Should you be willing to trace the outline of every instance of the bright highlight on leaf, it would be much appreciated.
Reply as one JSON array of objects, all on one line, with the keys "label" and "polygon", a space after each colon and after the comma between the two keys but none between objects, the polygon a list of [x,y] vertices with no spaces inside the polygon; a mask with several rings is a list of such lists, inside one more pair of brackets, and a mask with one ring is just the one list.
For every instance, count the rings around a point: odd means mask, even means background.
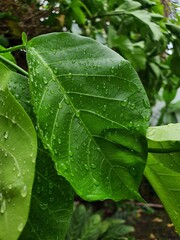
[{"label": "bright highlight on leaf", "polygon": [[[0,83],[0,230],[0,240],[13,240],[18,238],[22,231],[26,223],[28,217],[31,195],[32,186],[34,178],[35,164],[37,146],[36,139],[36,134],[31,121],[23,109],[11,94],[8,89],[8,84],[9,80],[16,79],[23,76],[11,71],[2,64],[0,63],[1,80]],[[27,81],[26,77],[23,81]]]},{"label": "bright highlight on leaf", "polygon": [[67,33],[54,33],[36,37],[27,43],[27,59],[29,68],[30,86],[32,95],[32,99],[42,140],[46,148],[48,148],[55,163],[58,173],[66,178],[81,197],[87,200],[101,200],[109,198],[116,200],[130,198],[141,199],[137,190],[142,177],[146,159],[146,144],[144,137],[148,124],[150,112],[149,103],[141,83],[137,75],[129,63],[113,51],[91,39],[86,38]]}]

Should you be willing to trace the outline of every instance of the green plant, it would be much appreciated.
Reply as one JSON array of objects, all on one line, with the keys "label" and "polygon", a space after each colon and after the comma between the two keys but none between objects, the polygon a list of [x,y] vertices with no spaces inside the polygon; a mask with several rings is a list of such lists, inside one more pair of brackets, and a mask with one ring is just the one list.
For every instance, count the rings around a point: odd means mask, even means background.
[{"label": "green plant", "polygon": [[124,220],[120,219],[116,219],[112,217],[110,218],[103,219],[102,214],[99,212],[92,213],[92,209],[86,209],[83,204],[76,206],[75,207],[67,233],[66,238],[66,240],[78,240],[76,239],[83,240],[116,240],[128,240],[128,237],[126,237],[128,234],[134,231],[134,227],[124,224]]},{"label": "green plant", "polygon": [[[179,138],[180,124],[157,127],[148,127],[151,110],[146,93],[137,74],[129,62],[110,49],[91,39],[68,33],[52,33],[38,36],[28,41],[23,33],[23,44],[9,49],[2,50],[0,68],[1,77],[0,88],[0,163],[1,167],[0,178],[0,239],[4,240],[25,239],[64,239],[72,211],[74,190],[80,197],[88,201],[111,199],[115,201],[127,199],[143,200],[138,191],[143,172],[158,194],[177,230],[180,234],[179,201],[180,178],[179,159],[180,140]],[[28,73],[15,64],[14,60],[9,51],[25,48],[27,57]]]}]

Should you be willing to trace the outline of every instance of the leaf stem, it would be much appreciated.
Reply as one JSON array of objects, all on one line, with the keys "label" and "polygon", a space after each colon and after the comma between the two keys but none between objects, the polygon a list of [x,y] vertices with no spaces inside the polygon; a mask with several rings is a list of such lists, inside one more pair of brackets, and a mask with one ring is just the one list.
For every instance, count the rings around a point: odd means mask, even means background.
[{"label": "leaf stem", "polygon": [[12,52],[17,50],[24,49],[25,49],[25,47],[22,43],[21,45],[19,45],[12,47],[6,49],[0,50],[0,53]]},{"label": "leaf stem", "polygon": [[28,72],[23,69],[11,61],[7,59],[1,55],[0,56],[0,60],[1,60],[6,63],[13,67],[14,68],[19,72],[24,75],[28,77]]}]

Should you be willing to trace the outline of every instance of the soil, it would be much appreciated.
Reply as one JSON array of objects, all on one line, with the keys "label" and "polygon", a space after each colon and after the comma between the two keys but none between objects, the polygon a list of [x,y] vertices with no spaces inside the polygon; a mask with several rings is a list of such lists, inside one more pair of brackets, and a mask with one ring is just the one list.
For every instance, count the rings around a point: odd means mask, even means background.
[{"label": "soil", "polygon": [[134,226],[135,230],[135,232],[130,236],[132,236],[137,240],[180,240],[180,237],[178,236],[172,223],[164,209],[162,208],[163,209],[158,209],[153,212],[155,213],[149,213],[143,212],[141,208],[137,211],[137,215],[135,218],[135,216],[128,220],[128,223],[133,226]]}]

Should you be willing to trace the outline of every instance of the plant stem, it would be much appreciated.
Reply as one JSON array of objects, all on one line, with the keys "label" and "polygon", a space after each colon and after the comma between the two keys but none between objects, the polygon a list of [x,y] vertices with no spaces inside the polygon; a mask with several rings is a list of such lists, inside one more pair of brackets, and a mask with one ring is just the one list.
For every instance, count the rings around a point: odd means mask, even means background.
[{"label": "plant stem", "polygon": [[25,47],[22,43],[21,45],[19,45],[12,47],[6,49],[0,50],[0,53],[3,53],[10,52],[22,49],[25,49]]},{"label": "plant stem", "polygon": [[6,63],[13,67],[14,68],[19,72],[28,77],[28,72],[23,69],[11,61],[0,55],[0,60],[1,60]]}]

